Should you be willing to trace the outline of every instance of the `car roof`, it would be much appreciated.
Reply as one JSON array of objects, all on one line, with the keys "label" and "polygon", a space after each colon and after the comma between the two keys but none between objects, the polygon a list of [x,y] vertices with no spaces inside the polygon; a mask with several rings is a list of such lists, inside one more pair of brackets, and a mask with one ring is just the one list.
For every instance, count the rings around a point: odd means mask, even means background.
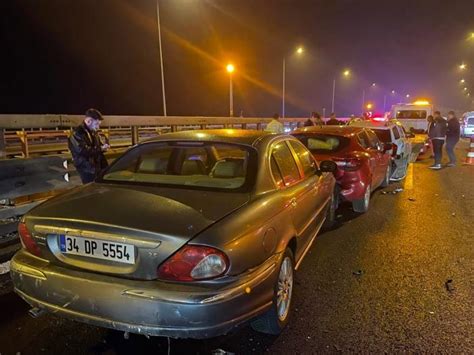
[{"label": "car roof", "polygon": [[146,141],[146,142],[173,141],[199,141],[222,142],[254,146],[263,138],[269,136],[277,136],[277,134],[263,131],[255,130],[229,129],[215,129],[211,130],[190,130],[164,134]]},{"label": "car roof", "polygon": [[361,131],[364,127],[351,126],[341,125],[332,125],[326,126],[311,126],[297,129],[291,133],[294,134],[315,133],[326,134],[330,134],[342,136],[350,136]]},{"label": "car roof", "polygon": [[378,121],[368,120],[364,120],[362,121],[357,121],[351,124],[352,126],[369,128],[372,129],[377,129],[388,130],[392,127],[400,124],[391,120],[389,121]]}]

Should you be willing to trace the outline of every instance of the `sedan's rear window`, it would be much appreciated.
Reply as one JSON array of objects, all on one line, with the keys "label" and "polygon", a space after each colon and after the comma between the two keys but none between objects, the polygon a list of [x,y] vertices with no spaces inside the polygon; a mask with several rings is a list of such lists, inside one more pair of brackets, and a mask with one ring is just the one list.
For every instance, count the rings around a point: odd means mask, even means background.
[{"label": "sedan's rear window", "polygon": [[110,182],[160,185],[206,189],[242,190],[250,181],[249,175],[250,166],[256,163],[256,152],[249,148],[232,144],[204,142],[160,142],[158,143],[148,143],[137,147],[128,152],[105,171],[100,180],[104,182]]},{"label": "sedan's rear window", "polygon": [[343,149],[349,145],[349,139],[345,137],[333,135],[325,134],[312,134],[310,135],[295,135],[295,137],[301,141],[312,153],[318,153],[322,154],[327,153],[337,152]]},{"label": "sedan's rear window", "polygon": [[379,139],[381,141],[385,143],[389,143],[392,141],[391,137],[390,130],[386,129],[372,129],[375,133]]}]

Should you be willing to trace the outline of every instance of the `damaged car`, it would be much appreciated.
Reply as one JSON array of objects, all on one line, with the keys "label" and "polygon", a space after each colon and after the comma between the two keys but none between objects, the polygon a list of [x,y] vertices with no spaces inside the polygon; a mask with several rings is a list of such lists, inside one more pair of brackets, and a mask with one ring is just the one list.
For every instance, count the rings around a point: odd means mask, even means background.
[{"label": "damaged car", "polygon": [[290,315],[294,282],[293,275],[311,246],[322,225],[334,219],[335,194],[334,163],[329,161],[317,162],[307,148],[294,137],[255,131],[226,129],[222,130],[177,132],[163,135],[133,147],[113,163],[92,183],[72,189],[37,206],[21,219],[19,231],[23,247],[11,261],[11,274],[16,293],[32,306],[31,312],[37,316],[47,312],[78,321],[131,333],[179,338],[208,338],[227,333],[239,325],[250,322],[255,329],[270,334],[279,334],[287,323]]}]

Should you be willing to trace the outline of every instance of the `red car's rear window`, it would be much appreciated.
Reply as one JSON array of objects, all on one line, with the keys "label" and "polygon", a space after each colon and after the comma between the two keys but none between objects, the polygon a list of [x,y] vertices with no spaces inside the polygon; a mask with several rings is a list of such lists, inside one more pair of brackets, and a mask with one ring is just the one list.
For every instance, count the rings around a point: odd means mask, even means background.
[{"label": "red car's rear window", "polygon": [[308,134],[306,135],[302,134],[300,135],[295,135],[295,137],[301,141],[312,153],[317,153],[321,154],[338,152],[348,146],[350,142],[350,138],[335,135],[325,134]]}]

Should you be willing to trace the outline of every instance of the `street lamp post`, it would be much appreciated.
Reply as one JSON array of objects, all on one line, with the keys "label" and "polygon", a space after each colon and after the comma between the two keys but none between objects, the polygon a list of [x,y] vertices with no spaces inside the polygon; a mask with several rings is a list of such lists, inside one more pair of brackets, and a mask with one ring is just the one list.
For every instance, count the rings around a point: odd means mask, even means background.
[{"label": "street lamp post", "polygon": [[[332,99],[331,112],[332,113],[336,112],[335,111],[335,101],[336,83],[336,78],[334,78],[333,81]],[[342,73],[344,77],[349,77],[351,73],[352,72],[348,69],[344,70],[343,73]]]},{"label": "street lamp post", "polygon": [[[286,81],[286,57],[283,58],[282,67],[282,118],[286,117],[285,116],[285,101]],[[304,50],[301,46],[296,49],[296,53],[299,55],[301,55],[302,54]]]},{"label": "street lamp post", "polygon": [[229,116],[232,117],[233,117],[233,84],[232,75],[235,69],[234,65],[229,63],[226,67],[226,69],[229,74]]},{"label": "street lamp post", "polygon": [[160,16],[159,7],[159,0],[156,1],[157,21],[158,32],[159,52],[160,57],[161,77],[162,90],[163,104],[163,113],[166,118],[167,115],[166,101],[165,86],[164,72],[163,59],[162,49],[161,28]]}]

